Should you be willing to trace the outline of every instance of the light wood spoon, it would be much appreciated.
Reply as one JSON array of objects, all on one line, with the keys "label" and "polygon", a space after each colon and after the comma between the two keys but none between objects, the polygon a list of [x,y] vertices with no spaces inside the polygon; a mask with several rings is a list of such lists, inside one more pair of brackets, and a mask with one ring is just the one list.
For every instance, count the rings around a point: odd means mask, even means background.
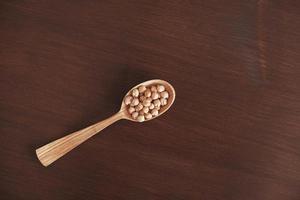
[{"label": "light wood spoon", "polygon": [[[37,149],[36,150],[37,157],[44,166],[48,166],[49,165],[85,141],[105,128],[117,121],[121,119],[126,119],[131,121],[138,122],[138,121],[133,119],[127,110],[127,106],[124,103],[124,98],[123,100],[119,112],[108,118],[95,124],[83,129],[70,134],[45,145]],[[153,79],[155,80],[150,80],[137,85],[130,90],[128,92],[125,96],[126,97],[133,89],[143,85],[147,87],[159,84],[164,85],[169,94],[169,98],[166,106],[162,107],[159,112],[159,115],[149,120],[151,120],[161,115],[169,109],[173,103],[175,99],[175,91],[171,84],[165,81],[157,79]],[[149,121],[148,119],[144,121]]]}]

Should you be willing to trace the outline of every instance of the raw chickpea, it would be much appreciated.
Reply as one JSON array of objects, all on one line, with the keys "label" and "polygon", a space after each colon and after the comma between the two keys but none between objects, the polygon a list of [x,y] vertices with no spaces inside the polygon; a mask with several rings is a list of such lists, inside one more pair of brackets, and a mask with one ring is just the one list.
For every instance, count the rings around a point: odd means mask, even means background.
[{"label": "raw chickpea", "polygon": [[146,113],[145,116],[146,119],[148,120],[152,118],[152,114],[148,113]]},{"label": "raw chickpea", "polygon": [[145,121],[145,119],[144,115],[140,115],[137,117],[137,121],[141,122]]},{"label": "raw chickpea", "polygon": [[169,93],[166,91],[160,93],[161,98],[168,98],[169,97]]},{"label": "raw chickpea", "polygon": [[159,98],[159,96],[157,92],[153,92],[151,96],[152,99],[155,100]]},{"label": "raw chickpea", "polygon": [[134,97],[138,97],[139,96],[139,92],[138,89],[133,89],[132,92],[132,96]]},{"label": "raw chickpea", "polygon": [[143,109],[143,107],[142,103],[139,103],[135,108],[136,111],[139,111]]},{"label": "raw chickpea", "polygon": [[142,102],[147,98],[144,96],[140,96],[139,100]]},{"label": "raw chickpea", "polygon": [[151,105],[151,100],[152,102],[151,98],[148,98],[144,100],[143,103],[144,106],[147,107]]},{"label": "raw chickpea", "polygon": [[135,108],[134,107],[130,107],[128,110],[128,111],[131,115],[135,110]]},{"label": "raw chickpea", "polygon": [[151,103],[147,101],[144,101],[143,104],[145,107],[149,107]]},{"label": "raw chickpea", "polygon": [[157,90],[158,92],[162,92],[165,91],[165,87],[162,85],[157,85]]},{"label": "raw chickpea", "polygon": [[143,110],[140,110],[139,113],[139,115],[144,115],[145,114]]},{"label": "raw chickpea", "polygon": [[149,89],[145,89],[147,90],[144,92],[145,97],[151,97],[151,91]]},{"label": "raw chickpea", "polygon": [[158,115],[158,109],[154,108],[151,112],[151,113],[153,117]]},{"label": "raw chickpea", "polygon": [[163,98],[161,98],[160,101],[161,105],[163,106],[167,105],[167,99]]},{"label": "raw chickpea", "polygon": [[156,110],[157,108],[158,112],[161,108],[160,105],[159,107],[155,107]]},{"label": "raw chickpea", "polygon": [[155,99],[153,103],[155,107],[160,107],[161,105],[161,101],[158,99],[156,99],[156,101]]},{"label": "raw chickpea", "polygon": [[149,111],[149,107],[144,107],[143,110],[144,113],[148,113]]},{"label": "raw chickpea", "polygon": [[131,96],[126,96],[124,100],[125,105],[129,105],[132,101],[133,97]]},{"label": "raw chickpea", "polygon": [[133,112],[132,114],[132,118],[135,119],[138,117],[139,113],[137,112]]},{"label": "raw chickpea", "polygon": [[130,106],[136,106],[140,103],[139,102],[138,98],[134,98],[131,103]]},{"label": "raw chickpea", "polygon": [[146,87],[142,85],[142,87],[141,85],[138,89],[139,93],[141,93],[145,92],[146,88]]},{"label": "raw chickpea", "polygon": [[157,92],[157,88],[155,86],[151,86],[151,92]]},{"label": "raw chickpea", "polygon": [[154,109],[154,107],[155,107],[153,103],[151,103],[149,107],[150,110]]}]

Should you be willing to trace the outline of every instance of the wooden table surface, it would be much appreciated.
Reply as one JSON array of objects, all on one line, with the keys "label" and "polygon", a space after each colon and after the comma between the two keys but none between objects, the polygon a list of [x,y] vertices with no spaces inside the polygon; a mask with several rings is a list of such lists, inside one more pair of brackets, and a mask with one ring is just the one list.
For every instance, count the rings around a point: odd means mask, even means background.
[{"label": "wooden table surface", "polygon": [[[128,199],[151,200],[155,199],[236,200],[300,200],[300,2],[292,0],[226,1],[173,0],[149,1],[134,0],[124,1],[111,0],[63,1],[15,1],[0,2],[0,162],[0,200],[27,200]],[[177,93],[176,100],[170,111],[158,119],[145,123],[121,121],[106,129],[47,168],[43,167],[36,158],[35,149],[60,137],[106,118],[118,110],[122,97],[128,89],[138,83],[153,78],[165,79],[173,84]]]}]

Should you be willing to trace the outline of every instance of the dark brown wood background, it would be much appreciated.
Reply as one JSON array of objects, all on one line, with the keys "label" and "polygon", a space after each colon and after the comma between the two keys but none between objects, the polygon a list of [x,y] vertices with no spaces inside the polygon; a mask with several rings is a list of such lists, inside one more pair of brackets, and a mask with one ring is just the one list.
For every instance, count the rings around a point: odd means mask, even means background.
[{"label": "dark brown wood background", "polygon": [[[294,0],[244,1],[154,0],[60,1],[9,1],[0,2],[0,93],[0,199],[52,200],[103,199],[152,199],[263,200],[300,200],[300,2]],[[142,124],[125,121],[117,122],[46,169],[41,165],[35,155],[35,148],[103,119],[118,111],[121,99],[127,90],[135,84],[153,78],[160,78],[171,82],[176,89],[177,98],[171,110],[157,120]]]}]

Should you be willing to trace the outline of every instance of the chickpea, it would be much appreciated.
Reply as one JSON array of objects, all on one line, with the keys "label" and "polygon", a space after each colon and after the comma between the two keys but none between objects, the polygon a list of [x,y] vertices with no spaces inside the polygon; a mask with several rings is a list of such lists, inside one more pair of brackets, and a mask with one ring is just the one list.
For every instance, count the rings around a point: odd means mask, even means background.
[{"label": "chickpea", "polygon": [[140,103],[139,102],[138,98],[134,98],[131,103],[130,106],[136,106]]},{"label": "chickpea", "polygon": [[145,116],[146,119],[148,120],[152,118],[152,114],[150,113],[146,113]]},{"label": "chickpea", "polygon": [[138,89],[139,93],[141,93],[145,92],[146,88],[144,85],[140,86]]},{"label": "chickpea", "polygon": [[151,103],[152,102],[152,98],[146,98],[146,102],[147,101]]},{"label": "chickpea", "polygon": [[124,100],[125,105],[127,105],[131,104],[133,97],[131,96],[126,96]]},{"label": "chickpea", "polygon": [[151,103],[149,107],[150,110],[154,109],[154,107],[155,107],[153,103]]},{"label": "chickpea", "polygon": [[144,113],[148,113],[149,111],[149,107],[144,107],[143,110]]},{"label": "chickpea", "polygon": [[137,119],[137,118],[139,114],[138,112],[133,112],[132,115],[131,115],[133,119]]},{"label": "chickpea", "polygon": [[161,101],[158,99],[156,99],[156,101],[155,99],[153,103],[155,107],[160,107],[161,105]]},{"label": "chickpea", "polygon": [[153,92],[151,96],[152,99],[155,100],[159,98],[159,96],[157,92]]},{"label": "chickpea", "polygon": [[158,110],[159,109],[155,108],[151,111],[152,116],[154,117],[158,115]]},{"label": "chickpea", "polygon": [[135,108],[134,107],[130,107],[128,110],[128,111],[131,115],[134,111],[135,113]]},{"label": "chickpea", "polygon": [[145,89],[147,90],[144,92],[145,97],[151,97],[151,91],[149,89]]},{"label": "chickpea", "polygon": [[135,108],[136,111],[139,111],[143,109],[143,107],[142,103],[139,103]]},{"label": "chickpea", "polygon": [[139,100],[142,102],[147,98],[144,96],[140,96]]},{"label": "chickpea", "polygon": [[162,85],[157,85],[157,90],[158,92],[162,92],[165,91],[165,87]]},{"label": "chickpea", "polygon": [[161,105],[163,106],[167,105],[167,99],[163,98],[161,98],[160,101]]},{"label": "chickpea", "polygon": [[160,93],[161,98],[166,98],[166,100],[169,96],[169,93],[166,91]]},{"label": "chickpea", "polygon": [[138,97],[139,96],[139,92],[138,89],[133,89],[132,92],[132,96],[134,97]]},{"label": "chickpea", "polygon": [[157,92],[157,88],[155,86],[151,86],[151,90],[150,88],[151,92]]},{"label": "chickpea", "polygon": [[141,122],[145,121],[145,119],[144,115],[140,115],[137,117],[137,121]]},{"label": "chickpea", "polygon": [[139,113],[139,115],[144,115],[145,114],[143,110],[140,110]]},{"label": "chickpea", "polygon": [[152,102],[151,98],[148,98],[144,100],[143,103],[144,106],[147,107],[151,105],[151,100]]}]

